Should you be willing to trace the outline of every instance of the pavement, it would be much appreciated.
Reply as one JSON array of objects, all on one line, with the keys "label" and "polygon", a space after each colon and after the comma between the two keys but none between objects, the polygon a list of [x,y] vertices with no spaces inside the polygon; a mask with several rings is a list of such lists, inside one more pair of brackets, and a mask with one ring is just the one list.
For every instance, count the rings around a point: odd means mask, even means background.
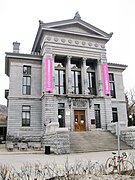
[{"label": "pavement", "polygon": [[[66,161],[68,161],[69,164],[72,164],[78,162],[89,162],[87,161],[102,163],[100,164],[105,164],[105,163],[108,158],[108,157],[112,157],[112,151],[93,152],[83,153],[66,154],[62,155],[50,154],[49,155],[45,154],[43,150],[41,151],[35,151],[31,150],[23,151],[15,150],[11,152],[8,152],[5,147],[4,145],[0,145],[0,165],[7,165],[12,166],[19,170],[23,165],[28,163],[32,165],[32,166],[36,164],[34,163],[40,163],[42,167],[43,166],[47,164],[52,164],[56,163],[59,166],[64,166]],[[130,149],[126,151],[132,160],[133,157],[135,157],[135,151],[134,149]],[[121,150],[121,154],[123,152],[125,152],[125,150]],[[118,150],[114,151],[117,152],[117,151]]]}]

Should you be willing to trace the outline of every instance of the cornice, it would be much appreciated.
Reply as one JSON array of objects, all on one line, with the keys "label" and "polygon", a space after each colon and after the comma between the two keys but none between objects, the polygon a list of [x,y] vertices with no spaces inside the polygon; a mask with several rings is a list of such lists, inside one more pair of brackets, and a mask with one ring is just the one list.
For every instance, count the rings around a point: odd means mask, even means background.
[{"label": "cornice", "polygon": [[36,60],[42,60],[42,56],[41,55],[33,54],[28,54],[16,53],[6,52],[6,59],[9,58],[22,59]]},{"label": "cornice", "polygon": [[124,70],[128,67],[127,65],[115,63],[109,63],[108,61],[108,68],[112,68]]},{"label": "cornice", "polygon": [[71,47],[84,48],[93,49],[102,51],[106,51],[105,44],[103,41],[97,40],[97,41],[93,39],[93,42],[92,39],[87,39],[86,37],[83,41],[83,39],[79,39],[81,40],[74,38],[73,40],[72,38],[67,36],[66,38],[66,36],[64,37],[53,34],[54,35],[46,35],[44,38],[43,42],[44,42],[41,46],[41,50],[43,50],[46,45],[49,44],[52,46],[54,45]]},{"label": "cornice", "polygon": [[45,28],[49,28],[49,29],[53,28],[54,30],[54,28],[63,26],[67,25],[78,24],[83,25],[81,26],[88,28],[86,29],[90,29],[95,32],[99,34],[103,37],[104,35],[104,37],[108,37],[110,39],[112,37],[113,33],[109,33],[109,34],[94,26],[90,24],[85,21],[84,21],[81,19],[70,19],[66,20],[58,21],[47,23],[43,23],[42,21],[42,27]]},{"label": "cornice", "polygon": [[85,37],[89,37],[99,39],[107,40],[107,41],[111,38],[109,37],[105,37],[91,34],[87,34],[79,32],[73,32],[75,31],[70,32],[72,31],[60,30],[58,29],[48,28],[45,27],[41,30],[46,31],[55,32],[68,34],[72,35],[76,35]]},{"label": "cornice", "polygon": [[22,60],[24,60],[37,61],[39,61],[37,62],[42,61],[42,56],[35,54],[37,55],[33,54],[26,54],[16,53],[6,52],[5,55],[6,53],[5,60],[5,73],[8,77],[10,74],[10,62],[11,58],[13,60],[17,59]]}]

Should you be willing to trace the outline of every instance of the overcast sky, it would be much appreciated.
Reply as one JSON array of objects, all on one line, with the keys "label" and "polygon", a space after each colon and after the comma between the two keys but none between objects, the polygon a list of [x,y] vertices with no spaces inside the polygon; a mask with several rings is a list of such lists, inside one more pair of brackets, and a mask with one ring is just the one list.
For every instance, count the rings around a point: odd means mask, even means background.
[{"label": "overcast sky", "polygon": [[8,78],[5,74],[5,52],[12,52],[12,44],[15,40],[21,43],[20,48],[20,52],[25,53],[30,53],[38,29],[39,23],[39,19],[45,22],[60,21],[58,20],[72,19],[77,11],[79,11],[82,20],[87,22],[108,33],[112,32],[114,33],[112,37],[106,46],[107,52],[107,58],[108,62],[113,62],[121,64],[125,64],[129,66],[123,74],[124,80],[124,85],[126,90],[135,88],[135,56],[133,52],[135,52],[135,0],[0,0],[0,63],[1,61],[0,70],[0,104],[6,104],[6,100],[4,97],[4,92],[9,86]]}]

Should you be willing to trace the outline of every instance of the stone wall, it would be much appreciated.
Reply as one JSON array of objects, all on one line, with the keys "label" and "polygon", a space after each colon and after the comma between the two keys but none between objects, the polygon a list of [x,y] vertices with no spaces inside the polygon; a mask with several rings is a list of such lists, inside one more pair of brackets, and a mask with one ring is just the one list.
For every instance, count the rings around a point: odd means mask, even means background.
[{"label": "stone wall", "polygon": [[59,154],[66,154],[70,153],[70,144],[69,133],[68,128],[61,128],[57,127],[60,125],[57,123],[51,123],[46,126],[46,130],[42,140],[42,143],[44,147],[46,146],[50,146],[50,150],[52,153]]},{"label": "stone wall", "polygon": [[121,131],[120,135],[122,140],[124,141],[129,145],[135,149],[135,127],[130,127],[126,128],[126,129]]},{"label": "stone wall", "polygon": [[[127,143],[127,144],[135,149],[135,126],[130,127],[126,127],[125,124],[121,123],[120,124],[119,128],[120,130],[120,139]],[[108,130],[113,134],[117,134],[116,135],[118,134],[117,129],[117,123],[112,123],[108,126]]]},{"label": "stone wall", "polygon": [[[8,118],[7,131],[7,135],[14,136],[15,138],[30,137],[28,138],[37,137],[41,137],[42,131],[41,111],[41,102],[40,98],[35,99],[33,98],[25,99],[21,99],[17,98],[19,99],[10,99],[9,103],[8,112]],[[31,107],[30,116],[30,127],[23,127],[22,124],[22,105],[28,105]]]}]

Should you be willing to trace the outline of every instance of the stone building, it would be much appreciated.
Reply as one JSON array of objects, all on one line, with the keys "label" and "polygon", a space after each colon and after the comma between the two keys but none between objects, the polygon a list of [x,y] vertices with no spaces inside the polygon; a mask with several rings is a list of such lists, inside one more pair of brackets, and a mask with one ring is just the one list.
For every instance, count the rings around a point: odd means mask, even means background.
[{"label": "stone building", "polygon": [[122,72],[126,69],[126,65],[111,63],[107,62],[106,51],[106,44],[112,36],[112,33],[109,34],[82,20],[79,14],[77,12],[73,19],[59,21],[46,23],[39,21],[39,27],[33,45],[31,54],[23,54],[19,52],[20,43],[16,42],[13,43],[13,52],[7,52],[5,59],[5,72],[8,77],[9,75],[9,90],[6,90],[6,97],[8,101],[8,111],[7,134],[15,137],[40,138],[43,134],[44,128],[51,122],[59,122],[59,128],[67,128],[71,131],[89,131],[95,129],[108,129],[110,124],[119,121],[123,126],[127,126],[127,118],[125,98],[124,92]]}]

